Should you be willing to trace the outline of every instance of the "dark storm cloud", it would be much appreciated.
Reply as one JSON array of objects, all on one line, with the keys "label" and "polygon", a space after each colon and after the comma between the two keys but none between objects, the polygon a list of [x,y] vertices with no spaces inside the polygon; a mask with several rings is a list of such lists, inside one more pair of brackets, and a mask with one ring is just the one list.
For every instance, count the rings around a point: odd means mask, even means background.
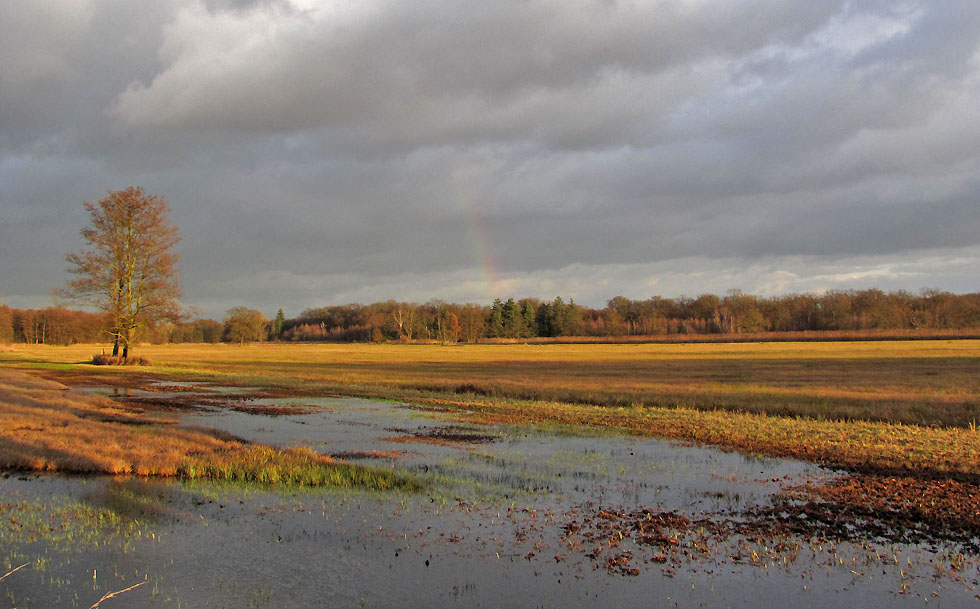
[{"label": "dark storm cloud", "polygon": [[619,293],[635,297],[739,289],[767,292],[853,287],[977,289],[966,267],[977,260],[980,122],[975,106],[980,90],[980,6],[972,2],[807,2],[801,1],[675,2],[535,1],[529,2],[311,2],[216,0],[139,4],[81,1],[0,4],[0,251],[5,265],[0,298],[16,306],[44,306],[49,289],[63,284],[63,254],[80,246],[81,202],[134,183],[166,196],[181,229],[185,299],[212,316],[233,305],[297,309],[329,302],[394,298],[480,300],[499,295],[570,295],[593,305]]}]

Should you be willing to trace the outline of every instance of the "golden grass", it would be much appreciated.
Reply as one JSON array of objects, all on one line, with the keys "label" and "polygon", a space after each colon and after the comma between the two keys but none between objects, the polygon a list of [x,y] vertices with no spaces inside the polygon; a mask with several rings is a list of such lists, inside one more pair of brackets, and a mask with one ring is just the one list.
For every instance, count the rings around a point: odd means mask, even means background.
[{"label": "golden grass", "polygon": [[598,427],[620,430],[633,434],[710,444],[752,454],[791,458],[853,470],[976,478],[980,467],[980,435],[968,429],[942,428],[860,421],[822,420],[719,411],[703,411],[687,409],[631,408],[598,408],[573,404],[541,402],[504,403],[481,399],[444,401],[443,405],[459,409],[471,422],[524,424],[531,423],[552,423]]},{"label": "golden grass", "polygon": [[178,427],[173,420],[126,408],[108,398],[71,391],[63,385],[6,368],[0,368],[0,468],[25,470],[217,479],[308,486],[365,486],[382,489],[397,487],[412,488],[418,484],[407,477],[363,467],[340,463],[305,448],[279,449],[242,443],[219,432]]},{"label": "golden grass", "polygon": [[[200,375],[223,383],[268,386],[381,397],[415,397],[436,394],[473,393],[501,398],[554,401],[604,406],[644,406],[711,410],[718,409],[819,418],[866,420],[963,427],[980,418],[980,340],[919,340],[882,342],[586,345],[326,345],[290,344],[146,346],[139,351],[158,365],[142,370],[97,370],[101,378],[126,379],[149,371],[174,375]],[[96,347],[21,346],[0,355],[0,363],[23,366],[54,366],[88,361]]]},{"label": "golden grass", "polygon": [[0,365],[45,369],[48,377],[83,383],[92,374],[130,384],[144,376],[205,379],[221,384],[263,386],[288,394],[325,393],[394,398],[454,406],[471,417],[498,422],[552,422],[608,427],[633,433],[709,443],[746,451],[858,468],[902,470],[967,475],[980,470],[980,435],[975,431],[980,412],[980,340],[919,340],[886,342],[579,345],[332,345],[288,344],[147,346],[139,352],[157,364],[149,368],[108,370],[74,364],[88,360],[96,347],[16,347],[0,356]]},{"label": "golden grass", "polygon": [[175,475],[180,465],[191,455],[213,454],[239,449],[239,443],[222,439],[202,431],[176,428],[170,421],[122,409],[117,402],[102,397],[71,392],[62,386],[0,368],[0,464],[9,468],[96,473],[155,475]]}]

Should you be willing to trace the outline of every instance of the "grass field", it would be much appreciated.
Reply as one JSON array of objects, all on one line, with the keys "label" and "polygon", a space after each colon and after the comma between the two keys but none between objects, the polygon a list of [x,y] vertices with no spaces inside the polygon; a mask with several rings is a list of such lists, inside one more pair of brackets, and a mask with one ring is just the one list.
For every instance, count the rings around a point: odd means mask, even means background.
[{"label": "grass field", "polygon": [[145,368],[94,367],[84,364],[101,347],[14,346],[0,353],[0,365],[27,369],[69,384],[141,384],[146,377],[206,380],[225,385],[255,386],[285,395],[336,394],[412,400],[457,409],[463,416],[492,422],[561,423],[609,427],[631,433],[703,442],[736,449],[860,469],[913,471],[974,476],[980,469],[980,437],[975,428],[980,415],[980,340],[934,341],[705,344],[576,345],[329,345],[287,344],[146,346],[137,352],[154,364]]},{"label": "grass field", "polygon": [[[287,344],[147,346],[138,351],[156,365],[148,370],[104,370],[101,374],[128,375],[149,372],[177,375],[199,375],[229,383],[393,397],[436,394],[471,395],[604,406],[716,409],[818,418],[898,422],[911,424],[966,427],[980,419],[980,340],[807,343],[583,345],[327,345]],[[74,364],[89,360],[98,347],[17,347],[0,355],[0,363],[16,366]]]}]

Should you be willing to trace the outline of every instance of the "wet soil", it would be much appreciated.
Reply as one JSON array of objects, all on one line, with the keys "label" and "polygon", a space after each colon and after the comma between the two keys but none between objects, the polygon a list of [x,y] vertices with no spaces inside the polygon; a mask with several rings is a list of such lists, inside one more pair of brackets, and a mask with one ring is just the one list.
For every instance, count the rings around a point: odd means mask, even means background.
[{"label": "wet soil", "polygon": [[[761,565],[796,561],[801,550],[848,542],[859,544],[896,544],[925,547],[952,547],[953,556],[980,555],[980,529],[976,525],[977,500],[963,500],[978,489],[956,488],[952,493],[937,496],[936,485],[913,479],[884,478],[862,475],[848,475],[821,482],[786,488],[772,498],[771,504],[695,517],[673,510],[666,511],[648,507],[637,509],[587,507],[570,512],[562,527],[564,543],[613,574],[635,576],[651,566],[664,564],[663,573],[672,577],[674,568],[704,560]],[[740,540],[752,540],[752,547],[719,557],[718,548],[738,547]],[[876,550],[864,562],[894,563],[894,556]],[[904,504],[930,505],[930,509],[894,504],[898,496]]]},{"label": "wet soil", "polygon": [[473,427],[424,427],[415,431],[404,430],[390,427],[390,431],[403,432],[403,435],[390,436],[380,439],[387,442],[408,443],[415,442],[438,445],[482,444],[489,443],[499,440],[499,436],[494,435]]},{"label": "wet soil", "polygon": [[370,459],[397,459],[412,454],[407,451],[383,451],[372,450],[368,451],[347,451],[332,453],[328,453],[330,457],[337,460],[348,461]]},{"label": "wet soil", "polygon": [[819,484],[810,483],[786,489],[775,499],[772,507],[751,509],[747,515],[756,521],[758,530],[764,526],[775,532],[802,536],[841,540],[873,539],[895,543],[916,544],[954,542],[973,554],[980,553],[980,485],[949,479],[938,479],[908,476],[888,476],[869,474],[851,474]]}]

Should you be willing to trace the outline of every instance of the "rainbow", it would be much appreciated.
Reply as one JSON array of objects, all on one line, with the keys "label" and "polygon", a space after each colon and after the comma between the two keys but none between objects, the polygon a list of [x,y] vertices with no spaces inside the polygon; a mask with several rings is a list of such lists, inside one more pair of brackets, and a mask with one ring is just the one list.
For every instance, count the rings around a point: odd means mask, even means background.
[{"label": "rainbow", "polygon": [[462,175],[463,171],[455,171],[453,175],[454,191],[455,197],[464,210],[467,221],[466,234],[466,240],[471,246],[474,265],[479,269],[479,282],[486,302],[490,302],[499,295],[498,290],[501,279],[501,271],[495,258],[489,232],[486,227],[483,217],[480,212],[479,197]]}]

